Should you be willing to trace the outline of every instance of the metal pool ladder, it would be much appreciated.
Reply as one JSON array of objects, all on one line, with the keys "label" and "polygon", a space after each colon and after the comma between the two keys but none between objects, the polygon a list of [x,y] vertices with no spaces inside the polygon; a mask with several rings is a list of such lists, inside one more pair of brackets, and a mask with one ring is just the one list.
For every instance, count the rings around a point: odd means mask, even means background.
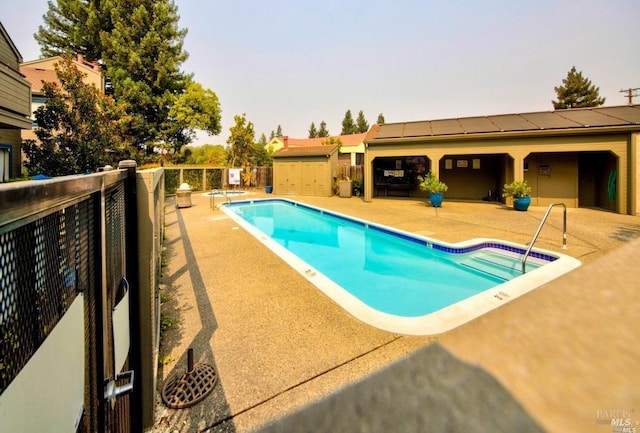
[{"label": "metal pool ladder", "polygon": [[549,205],[546,212],[541,221],[531,241],[528,245],[528,247],[524,255],[521,260],[522,272],[524,275],[525,271],[526,261],[532,249],[534,244],[538,237],[553,207],[558,206],[563,206],[563,226],[562,249],[566,249],[566,225],[567,217],[566,205],[563,203],[554,203]]}]

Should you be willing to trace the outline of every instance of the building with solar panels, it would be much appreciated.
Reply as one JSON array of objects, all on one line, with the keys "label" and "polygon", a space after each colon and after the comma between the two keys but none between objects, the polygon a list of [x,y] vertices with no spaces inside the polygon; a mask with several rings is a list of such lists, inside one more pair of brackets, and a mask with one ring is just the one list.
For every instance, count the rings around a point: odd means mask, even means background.
[{"label": "building with solar panels", "polygon": [[637,170],[640,158],[637,147],[640,140],[640,105],[573,109],[515,114],[495,115],[374,125],[365,138],[365,201],[382,196],[427,196],[418,189],[416,177],[432,170],[448,187],[446,200],[470,200],[503,201],[501,194],[504,184],[516,180],[525,180],[532,188],[532,206],[544,206],[561,201],[568,207],[591,207],[632,215],[639,215],[640,188]]}]

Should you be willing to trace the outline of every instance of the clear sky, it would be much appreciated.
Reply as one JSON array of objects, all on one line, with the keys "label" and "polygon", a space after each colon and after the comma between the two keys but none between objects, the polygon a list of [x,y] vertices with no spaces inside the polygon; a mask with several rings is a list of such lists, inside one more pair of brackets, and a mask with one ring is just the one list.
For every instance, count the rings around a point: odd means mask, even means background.
[{"label": "clear sky", "polygon": [[[184,45],[190,56],[182,69],[195,74],[195,79],[218,94],[222,107],[223,131],[218,137],[199,136],[199,143],[225,144],[234,115],[244,113],[255,124],[256,138],[281,126],[285,135],[297,138],[307,137],[310,124],[325,121],[331,134],[339,134],[346,109],[350,109],[355,117],[361,109],[371,125],[382,112],[387,123],[494,114],[551,110],[554,91],[573,65],[598,87],[608,106],[628,103],[621,89],[640,87],[640,0],[512,0],[388,1],[333,0],[315,1],[285,0],[210,1],[206,0],[175,0],[181,17],[179,26],[189,30]],[[0,0],[0,19],[26,61],[39,57],[39,48],[33,37],[47,9],[47,0]]]}]

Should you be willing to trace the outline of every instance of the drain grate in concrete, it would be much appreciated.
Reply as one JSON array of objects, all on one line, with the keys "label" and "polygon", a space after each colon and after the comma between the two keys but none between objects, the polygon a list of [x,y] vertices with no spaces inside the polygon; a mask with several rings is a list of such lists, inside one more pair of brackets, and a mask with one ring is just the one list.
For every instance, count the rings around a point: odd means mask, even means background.
[{"label": "drain grate in concrete", "polygon": [[192,349],[189,349],[188,356],[188,368],[183,374],[175,374],[168,378],[163,385],[161,392],[161,396],[164,403],[168,408],[179,409],[186,408],[195,405],[207,397],[213,390],[217,381],[217,375],[214,368],[211,365],[200,363],[193,365],[193,358]]}]

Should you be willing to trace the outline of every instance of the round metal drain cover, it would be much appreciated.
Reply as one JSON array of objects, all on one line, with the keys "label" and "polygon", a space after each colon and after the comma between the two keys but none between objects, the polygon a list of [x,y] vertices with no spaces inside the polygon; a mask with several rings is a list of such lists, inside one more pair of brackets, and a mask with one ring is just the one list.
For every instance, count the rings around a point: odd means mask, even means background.
[{"label": "round metal drain cover", "polygon": [[195,365],[191,371],[186,371],[181,374],[175,374],[168,378],[163,385],[161,392],[161,396],[164,404],[170,408],[176,409],[180,409],[192,406],[198,403],[208,396],[213,390],[217,381],[217,375],[214,368],[207,364],[200,363]]}]

